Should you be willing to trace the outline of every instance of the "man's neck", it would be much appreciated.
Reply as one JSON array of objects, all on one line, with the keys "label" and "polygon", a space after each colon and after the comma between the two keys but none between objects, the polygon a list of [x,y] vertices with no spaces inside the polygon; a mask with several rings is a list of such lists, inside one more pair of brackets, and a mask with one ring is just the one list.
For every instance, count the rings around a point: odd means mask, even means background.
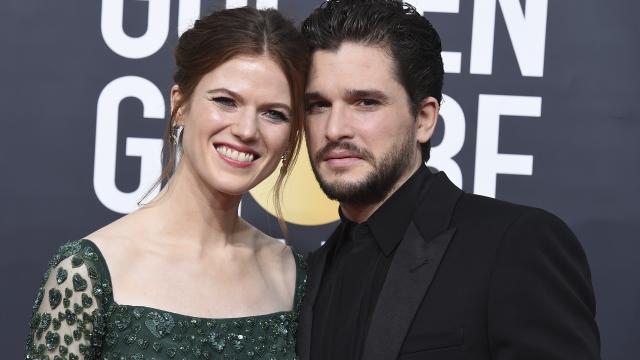
[{"label": "man's neck", "polygon": [[422,159],[407,169],[407,170],[396,182],[391,189],[382,200],[371,204],[360,204],[340,203],[340,207],[344,215],[348,219],[356,223],[362,223],[368,220],[370,216],[374,214],[410,177],[417,171],[420,166],[423,166]]}]

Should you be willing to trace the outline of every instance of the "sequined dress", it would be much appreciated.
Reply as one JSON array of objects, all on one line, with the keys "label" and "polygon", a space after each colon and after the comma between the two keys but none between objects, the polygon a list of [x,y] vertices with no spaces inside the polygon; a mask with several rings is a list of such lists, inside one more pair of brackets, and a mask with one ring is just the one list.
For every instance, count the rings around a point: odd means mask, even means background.
[{"label": "sequined dress", "polygon": [[249,317],[212,319],[193,317],[141,306],[119,305],[113,299],[110,275],[103,257],[95,244],[88,240],[76,240],[63,245],[50,262],[35,302],[26,349],[26,359],[70,360],[89,359],[101,360],[220,359],[254,360],[271,359],[278,360],[295,359],[295,332],[306,281],[305,261],[296,253],[296,285],[293,310]]}]

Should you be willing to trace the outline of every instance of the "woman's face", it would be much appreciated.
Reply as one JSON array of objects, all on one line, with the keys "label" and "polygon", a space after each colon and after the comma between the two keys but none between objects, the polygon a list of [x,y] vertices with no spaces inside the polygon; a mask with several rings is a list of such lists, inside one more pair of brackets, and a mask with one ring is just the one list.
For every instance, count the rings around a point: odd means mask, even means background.
[{"label": "woman's face", "polygon": [[[177,111],[176,123],[184,125],[182,137],[182,155],[180,166],[193,174],[196,179],[220,192],[232,195],[240,195],[252,188],[273,172],[287,147],[290,130],[291,105],[290,90],[286,77],[278,65],[266,56],[238,56],[224,63],[202,77],[187,104]],[[172,91],[172,102],[174,105],[181,94],[175,85]]]}]

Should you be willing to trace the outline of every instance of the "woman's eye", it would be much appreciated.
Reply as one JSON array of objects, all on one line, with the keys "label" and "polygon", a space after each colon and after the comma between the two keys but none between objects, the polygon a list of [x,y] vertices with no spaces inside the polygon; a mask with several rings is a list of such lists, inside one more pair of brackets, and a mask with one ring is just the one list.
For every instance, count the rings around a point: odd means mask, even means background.
[{"label": "woman's eye", "polygon": [[227,97],[216,97],[212,99],[212,101],[224,107],[228,107],[231,108],[236,106],[236,102],[232,99]]},{"label": "woman's eye", "polygon": [[266,117],[268,117],[270,119],[280,121],[289,121],[288,117],[282,112],[274,110],[269,110],[264,113]]}]

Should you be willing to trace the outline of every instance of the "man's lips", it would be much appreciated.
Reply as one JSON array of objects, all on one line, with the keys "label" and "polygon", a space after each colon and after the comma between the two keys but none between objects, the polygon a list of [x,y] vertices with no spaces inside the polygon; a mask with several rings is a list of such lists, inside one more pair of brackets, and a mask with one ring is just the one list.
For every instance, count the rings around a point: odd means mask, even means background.
[{"label": "man's lips", "polygon": [[344,159],[361,159],[361,157],[357,154],[350,152],[342,152],[337,151],[333,152],[326,153],[323,159],[325,161]]},{"label": "man's lips", "polygon": [[347,142],[343,142],[339,143],[327,143],[322,149],[318,151],[314,157],[314,161],[318,164],[325,164],[330,167],[339,168],[345,168],[358,165],[362,163],[362,161],[368,162],[372,162],[373,156],[370,152],[351,143]]},{"label": "man's lips", "polygon": [[323,161],[331,167],[338,167],[336,168],[345,167],[349,167],[362,160],[362,158],[357,154],[350,152],[330,152],[323,157]]}]

